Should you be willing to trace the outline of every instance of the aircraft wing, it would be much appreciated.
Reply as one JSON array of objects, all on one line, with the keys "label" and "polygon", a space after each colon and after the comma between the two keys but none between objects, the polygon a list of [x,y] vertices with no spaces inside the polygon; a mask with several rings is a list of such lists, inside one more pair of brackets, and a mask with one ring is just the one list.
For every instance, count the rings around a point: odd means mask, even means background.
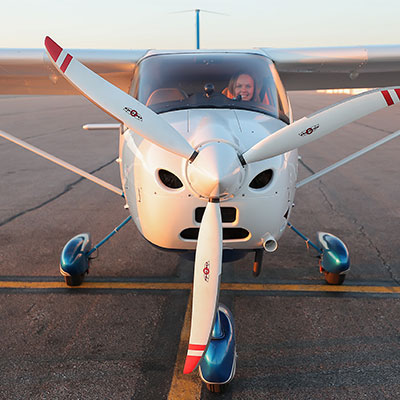
[{"label": "aircraft wing", "polygon": [[[400,45],[337,47],[295,48],[260,48],[259,50],[273,60],[282,79],[286,90],[308,90],[338,88],[368,88],[400,85]],[[0,94],[79,94],[76,90],[62,77],[50,61],[44,49],[0,49]],[[76,58],[86,66],[125,92],[129,91],[135,66],[138,60],[147,53],[147,50],[90,50],[76,49],[68,51],[76,55]]]},{"label": "aircraft wing", "polygon": [[305,48],[260,48],[266,55],[273,60],[280,75],[286,90],[308,90],[338,88],[369,88],[391,86],[396,86],[400,84],[400,45],[377,45],[375,46],[333,47]]},{"label": "aircraft wing", "polygon": [[[50,61],[44,49],[0,49],[0,94],[50,94],[59,95],[80,94],[57,70]],[[89,68],[127,93],[130,87],[136,63],[148,50],[89,50],[77,49],[70,51],[84,64]]]}]

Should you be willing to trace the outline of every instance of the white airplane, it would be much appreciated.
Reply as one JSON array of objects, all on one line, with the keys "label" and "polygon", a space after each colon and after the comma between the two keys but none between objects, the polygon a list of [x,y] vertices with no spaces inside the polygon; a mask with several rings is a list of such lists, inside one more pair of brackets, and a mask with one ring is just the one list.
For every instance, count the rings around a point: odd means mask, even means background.
[{"label": "white airplane", "polygon": [[[65,50],[48,37],[44,40],[47,54],[42,50],[0,49],[0,94],[82,94],[117,120],[117,124],[88,124],[85,129],[119,129],[119,160],[122,190],[3,131],[0,136],[58,164],[124,197],[130,216],[94,247],[89,233],[78,234],[66,244],[61,255],[60,270],[68,286],[80,285],[89,268],[91,255],[132,218],[143,236],[156,247],[195,254],[191,329],[184,373],[189,373],[199,367],[201,377],[210,391],[221,391],[234,377],[236,365],[234,322],[231,312],[218,302],[221,271],[223,261],[237,259],[249,252],[255,253],[254,274],[259,275],[263,252],[275,252],[280,238],[288,225],[319,253],[321,270],[328,284],[341,284],[350,267],[349,254],[345,244],[331,233],[318,232],[316,245],[289,223],[296,189],[400,135],[398,131],[298,183],[298,147],[316,140],[359,118],[400,101],[400,46],[380,46],[337,48],[272,49],[266,48],[236,51],[155,51]],[[294,122],[284,86],[290,90],[391,86],[357,95]]]}]

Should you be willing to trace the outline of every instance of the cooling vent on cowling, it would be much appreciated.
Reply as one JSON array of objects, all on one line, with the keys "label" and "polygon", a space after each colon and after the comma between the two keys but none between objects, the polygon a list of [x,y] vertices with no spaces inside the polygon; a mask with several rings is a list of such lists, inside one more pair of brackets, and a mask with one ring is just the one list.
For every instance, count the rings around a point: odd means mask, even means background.
[{"label": "cooling vent on cowling", "polygon": [[250,184],[249,183],[250,188],[255,189],[262,189],[266,187],[271,181],[273,176],[273,171],[270,169],[263,171],[254,177]]},{"label": "cooling vent on cowling", "polygon": [[[223,240],[239,240],[248,238],[250,234],[246,229],[242,228],[223,228]],[[180,233],[181,238],[187,240],[197,240],[198,238],[199,232],[199,228],[187,228]]]},{"label": "cooling vent on cowling", "polygon": [[[237,209],[233,207],[221,207],[220,210],[221,210],[221,214],[222,222],[225,223],[233,223],[236,219],[237,213]],[[195,220],[197,223],[201,223],[205,211],[205,207],[199,207],[195,209]]]},{"label": "cooling vent on cowling", "polygon": [[183,187],[183,183],[181,181],[176,175],[169,171],[164,169],[159,169],[158,174],[160,180],[163,184],[164,185],[170,189],[178,189],[182,187]]}]

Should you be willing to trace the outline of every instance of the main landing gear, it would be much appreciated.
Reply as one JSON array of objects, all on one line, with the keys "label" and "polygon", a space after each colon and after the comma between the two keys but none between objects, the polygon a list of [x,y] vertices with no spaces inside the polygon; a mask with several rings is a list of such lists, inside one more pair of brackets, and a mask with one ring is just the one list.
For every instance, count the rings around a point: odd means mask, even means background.
[{"label": "main landing gear", "polygon": [[91,243],[91,235],[88,233],[83,233],[74,237],[65,245],[61,254],[60,263],[60,272],[64,277],[65,281],[68,286],[78,286],[82,284],[84,277],[89,271],[90,262],[91,258],[90,257],[95,251],[115,234],[133,218],[129,216],[108,235],[105,238],[92,248]]},{"label": "main landing gear", "polygon": [[340,285],[344,282],[346,273],[350,270],[350,261],[349,252],[345,244],[338,238],[330,233],[320,232],[317,233],[317,240],[318,246],[311,242],[311,240],[304,235],[288,222],[288,226],[306,242],[307,246],[311,246],[318,252],[320,261],[320,272],[324,274],[326,283],[332,285]]}]

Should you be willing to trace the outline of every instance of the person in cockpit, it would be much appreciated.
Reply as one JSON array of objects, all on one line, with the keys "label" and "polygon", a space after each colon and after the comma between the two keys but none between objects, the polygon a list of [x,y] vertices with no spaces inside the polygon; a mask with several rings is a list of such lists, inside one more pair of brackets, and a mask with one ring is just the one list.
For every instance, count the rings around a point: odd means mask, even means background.
[{"label": "person in cockpit", "polygon": [[228,87],[222,92],[225,96],[232,99],[236,99],[244,101],[254,101],[256,96],[255,80],[250,74],[243,72],[235,73],[230,80]]}]

